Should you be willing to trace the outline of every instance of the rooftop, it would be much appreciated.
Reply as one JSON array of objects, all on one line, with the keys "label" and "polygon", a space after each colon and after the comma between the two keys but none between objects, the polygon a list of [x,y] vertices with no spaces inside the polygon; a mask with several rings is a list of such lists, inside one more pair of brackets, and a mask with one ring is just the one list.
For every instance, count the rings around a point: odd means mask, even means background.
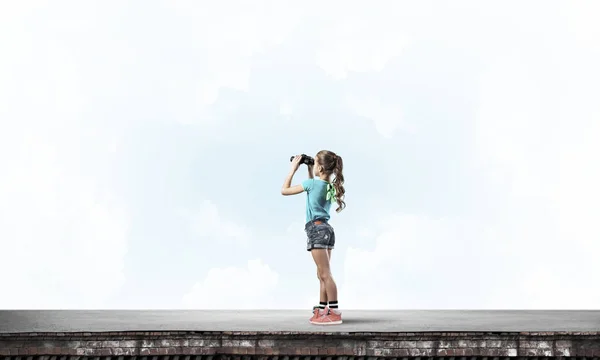
[{"label": "rooftop", "polygon": [[371,311],[343,310],[344,324],[324,328],[309,324],[308,319],[311,315],[310,311],[290,310],[237,310],[209,311],[196,310],[150,311],[141,310],[99,311],[64,310],[60,311],[4,310],[0,312],[0,333],[102,332],[149,331],[227,331],[280,332],[386,332],[600,332],[600,310],[559,311],[533,310],[421,310]]}]

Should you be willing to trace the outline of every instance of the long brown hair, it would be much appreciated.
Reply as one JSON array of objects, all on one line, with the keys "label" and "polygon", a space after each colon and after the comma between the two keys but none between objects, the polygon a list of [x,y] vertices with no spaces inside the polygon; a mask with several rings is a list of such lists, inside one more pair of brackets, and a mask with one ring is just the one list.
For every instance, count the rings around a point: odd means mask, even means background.
[{"label": "long brown hair", "polygon": [[343,160],[340,156],[331,151],[326,150],[322,150],[317,153],[316,157],[317,163],[323,167],[323,174],[328,180],[333,173],[335,176],[332,182],[336,192],[336,196],[335,196],[338,207],[335,211],[339,213],[347,206],[344,200],[345,195],[343,169]]}]

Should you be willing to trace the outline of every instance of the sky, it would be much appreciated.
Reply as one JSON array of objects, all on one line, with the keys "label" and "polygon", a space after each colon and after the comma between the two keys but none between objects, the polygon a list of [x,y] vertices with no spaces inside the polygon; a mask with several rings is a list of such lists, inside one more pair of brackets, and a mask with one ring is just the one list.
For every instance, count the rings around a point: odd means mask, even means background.
[{"label": "sky", "polygon": [[[294,154],[331,150],[343,157],[347,207],[340,213],[331,212],[337,243],[331,261],[341,309],[598,309],[600,305],[600,230],[597,221],[600,217],[600,46],[599,2],[593,1],[304,1],[270,0],[242,1],[0,1],[0,277],[1,309],[307,309],[318,303],[319,287],[314,261],[306,250],[304,194],[286,197],[279,193]],[[307,177],[306,167],[301,167],[292,182],[298,184]]]}]

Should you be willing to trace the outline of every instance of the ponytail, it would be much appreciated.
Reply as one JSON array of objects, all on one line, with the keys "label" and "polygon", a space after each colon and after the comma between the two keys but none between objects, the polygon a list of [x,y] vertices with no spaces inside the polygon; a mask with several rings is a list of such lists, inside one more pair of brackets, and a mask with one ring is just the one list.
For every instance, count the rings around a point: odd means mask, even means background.
[{"label": "ponytail", "polygon": [[338,206],[336,210],[338,213],[343,210],[346,206],[344,201],[345,191],[343,184],[344,184],[343,167],[343,160],[339,155],[335,155],[335,166],[333,170],[335,177],[332,183],[335,189],[336,195],[335,195]]}]

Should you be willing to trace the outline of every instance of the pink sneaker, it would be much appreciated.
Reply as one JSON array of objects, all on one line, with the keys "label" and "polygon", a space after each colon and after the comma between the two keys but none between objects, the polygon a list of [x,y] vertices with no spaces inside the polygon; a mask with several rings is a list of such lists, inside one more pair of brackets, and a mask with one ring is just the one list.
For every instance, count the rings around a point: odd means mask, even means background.
[{"label": "pink sneaker", "polygon": [[319,325],[337,325],[342,324],[341,312],[336,309],[331,309],[328,307],[326,307],[325,311],[319,316],[315,319],[311,321],[312,324]]},{"label": "pink sneaker", "polygon": [[320,309],[320,307],[318,306],[314,306],[313,309],[313,315],[310,319],[309,321],[312,323],[314,321],[320,316],[321,316],[324,314],[324,310]]}]

